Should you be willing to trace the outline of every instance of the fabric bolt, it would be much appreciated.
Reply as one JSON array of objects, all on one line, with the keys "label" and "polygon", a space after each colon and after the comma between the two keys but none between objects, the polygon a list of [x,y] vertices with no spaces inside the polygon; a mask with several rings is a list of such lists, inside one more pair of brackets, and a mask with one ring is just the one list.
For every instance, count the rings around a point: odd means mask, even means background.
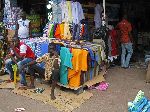
[{"label": "fabric bolt", "polygon": [[58,62],[60,63],[60,58],[58,58],[60,57],[56,58],[56,56],[52,56],[51,58],[49,53],[48,53],[44,55],[43,56],[36,59],[36,62],[39,63],[44,62],[45,64],[45,80],[50,80],[51,74],[52,74],[52,70],[55,68],[53,68],[54,62],[55,60],[58,59],[59,61]]},{"label": "fabric bolt", "polygon": [[102,17],[101,17],[103,9],[101,5],[100,4],[96,4],[96,6],[94,10],[95,10],[94,20],[95,22],[95,27],[96,29],[101,27],[102,23]]},{"label": "fabric bolt", "polygon": [[20,19],[21,20],[18,20],[19,29],[18,30],[18,37],[21,39],[29,37],[29,25],[30,21],[28,19],[24,20]]},{"label": "fabric bolt", "polygon": [[60,54],[61,63],[60,66],[60,83],[66,85],[68,84],[68,68],[73,68],[72,65],[72,54],[71,54],[69,49],[65,47],[61,47]]},{"label": "fabric bolt", "polygon": [[85,19],[82,7],[80,3],[78,2],[73,2],[72,5],[72,13],[73,19],[73,23],[78,24],[79,24],[82,19]]}]

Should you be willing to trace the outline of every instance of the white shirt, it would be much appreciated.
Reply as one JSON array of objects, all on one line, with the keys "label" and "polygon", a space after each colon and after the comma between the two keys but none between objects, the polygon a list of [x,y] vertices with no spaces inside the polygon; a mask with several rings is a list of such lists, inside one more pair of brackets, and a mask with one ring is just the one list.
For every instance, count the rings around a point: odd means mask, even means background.
[{"label": "white shirt", "polygon": [[73,19],[73,23],[78,24],[79,24],[82,19],[85,19],[82,7],[80,3],[78,2],[73,2],[72,5],[72,13]]},{"label": "white shirt", "polygon": [[22,39],[25,38],[29,37],[29,25],[30,21],[28,19],[24,20],[20,19],[21,20],[18,20],[19,29],[18,30],[18,37]]}]

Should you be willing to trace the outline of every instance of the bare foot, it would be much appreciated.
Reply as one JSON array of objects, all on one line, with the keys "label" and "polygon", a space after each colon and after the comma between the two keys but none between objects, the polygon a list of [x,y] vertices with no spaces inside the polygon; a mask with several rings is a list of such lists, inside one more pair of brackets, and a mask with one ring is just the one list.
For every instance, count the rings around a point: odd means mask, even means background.
[{"label": "bare foot", "polygon": [[55,100],[57,98],[55,96],[51,95],[51,100]]}]

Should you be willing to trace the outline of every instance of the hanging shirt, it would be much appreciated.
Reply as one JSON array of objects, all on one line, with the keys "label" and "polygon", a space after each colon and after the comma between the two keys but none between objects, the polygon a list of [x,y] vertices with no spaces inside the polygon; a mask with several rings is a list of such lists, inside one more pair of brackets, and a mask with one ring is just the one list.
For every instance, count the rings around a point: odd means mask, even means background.
[{"label": "hanging shirt", "polygon": [[18,30],[18,37],[21,39],[29,37],[29,25],[30,21],[28,19],[24,20],[20,19],[21,20],[18,20],[19,29]]},{"label": "hanging shirt", "polygon": [[96,29],[100,27],[101,27],[102,21],[102,17],[101,16],[103,9],[100,4],[97,4],[95,8],[95,16],[94,14],[95,27]]},{"label": "hanging shirt", "polygon": [[59,5],[61,7],[62,13],[62,22],[67,22],[68,20],[68,11],[66,1],[63,0]]},{"label": "hanging shirt", "polygon": [[129,32],[133,31],[132,30],[131,24],[126,20],[125,19],[121,21],[117,26],[119,29],[121,33],[121,41],[122,43],[126,43],[131,42],[129,35]]},{"label": "hanging shirt", "polygon": [[72,22],[73,19],[72,14],[72,1],[66,1],[66,4],[68,12],[68,21],[66,22]]},{"label": "hanging shirt", "polygon": [[53,0],[52,8],[53,12],[52,10],[53,17],[52,21],[55,23],[61,23],[62,21],[62,10],[60,6],[57,4],[61,3],[61,0]]},{"label": "hanging shirt", "polygon": [[61,63],[60,66],[60,83],[66,85],[68,84],[68,68],[72,68],[72,60],[71,62],[72,58],[72,54],[71,54],[69,49],[65,47],[61,47],[60,54]]},{"label": "hanging shirt", "polygon": [[68,23],[65,23],[64,26],[64,34],[63,39],[65,39],[70,40],[72,36],[71,35],[70,28]]},{"label": "hanging shirt", "polygon": [[80,3],[78,2],[73,2],[72,5],[72,13],[73,19],[73,23],[77,24],[83,19],[85,19],[82,7]]}]

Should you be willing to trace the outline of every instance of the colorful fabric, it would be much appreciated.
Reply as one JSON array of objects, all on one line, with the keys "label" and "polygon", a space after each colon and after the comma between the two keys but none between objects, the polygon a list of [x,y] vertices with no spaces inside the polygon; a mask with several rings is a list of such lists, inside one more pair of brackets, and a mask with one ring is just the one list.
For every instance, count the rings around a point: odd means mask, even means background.
[{"label": "colorful fabric", "polygon": [[71,54],[69,49],[65,47],[61,47],[60,54],[61,63],[60,68],[60,83],[66,85],[68,84],[68,68],[72,68],[72,54]]}]

